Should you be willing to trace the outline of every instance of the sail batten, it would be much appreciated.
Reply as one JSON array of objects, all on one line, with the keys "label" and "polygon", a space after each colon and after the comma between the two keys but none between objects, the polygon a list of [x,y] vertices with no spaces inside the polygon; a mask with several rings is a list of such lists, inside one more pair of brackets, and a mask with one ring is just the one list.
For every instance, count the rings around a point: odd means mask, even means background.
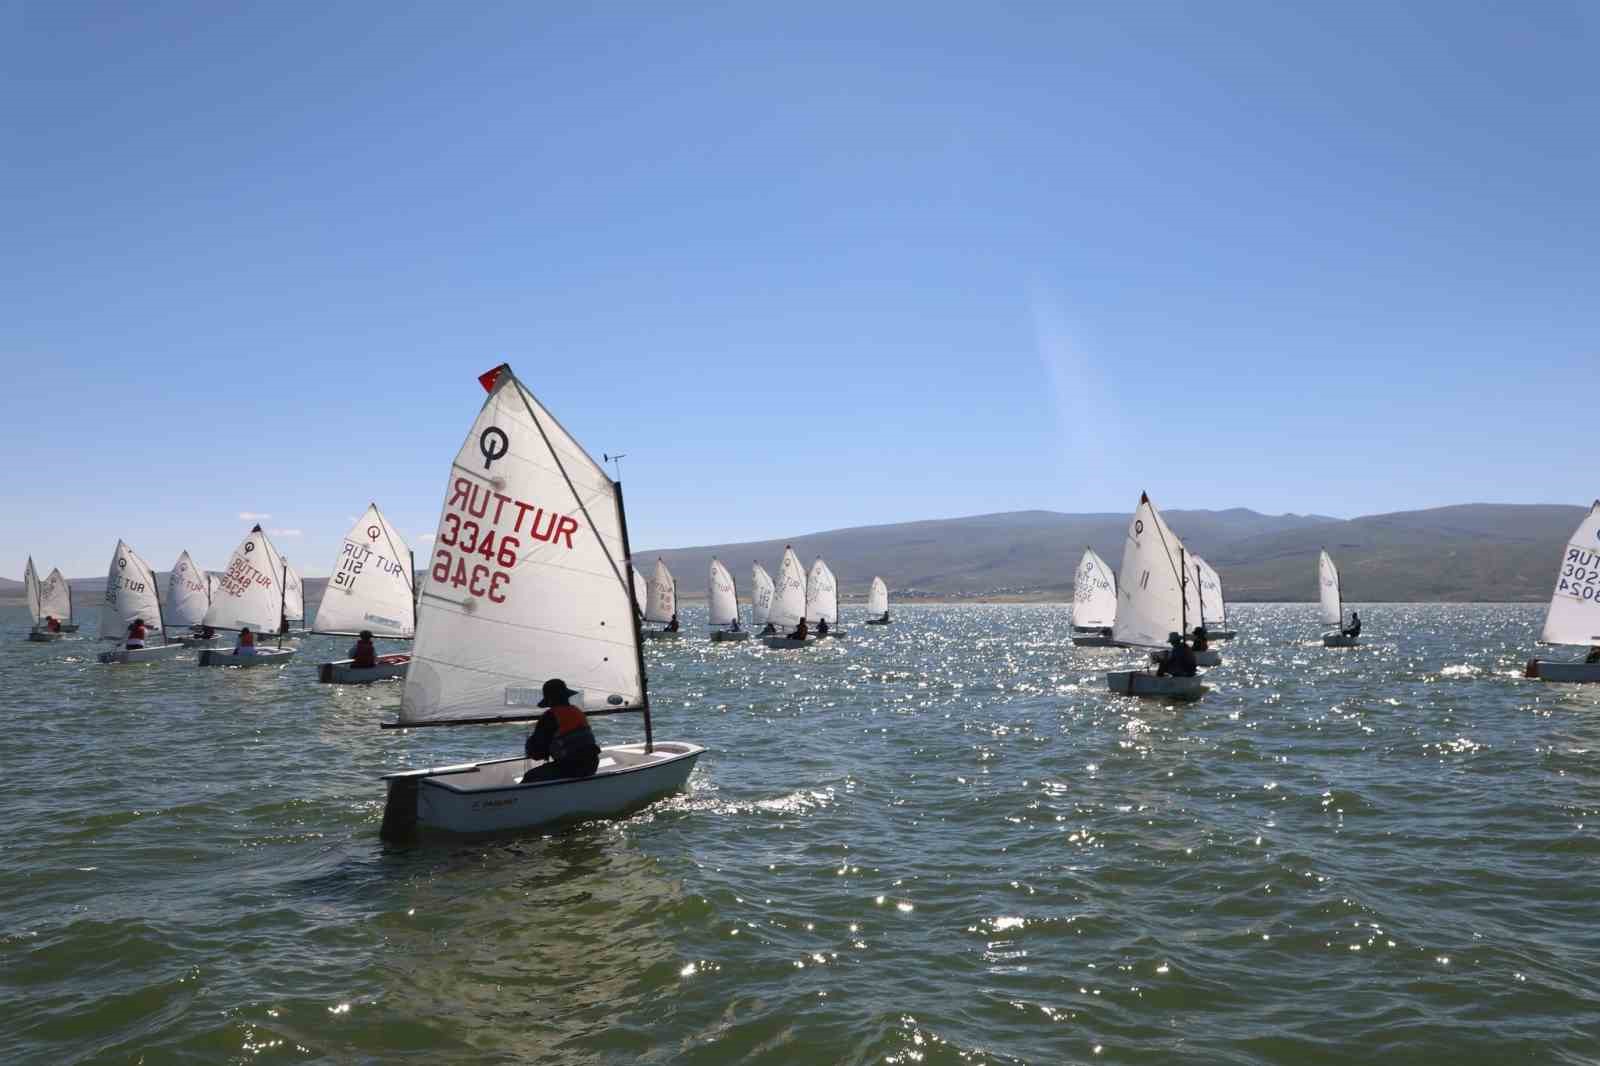
[{"label": "sail batten", "polygon": [[169,574],[166,616],[166,622],[173,627],[188,627],[200,624],[204,619],[210,604],[209,587],[206,575],[197,568],[187,551],[182,551]]},{"label": "sail batten", "polygon": [[786,547],[776,580],[772,606],[767,621],[780,628],[793,628],[806,614],[806,573],[792,547]]},{"label": "sail batten", "polygon": [[1112,626],[1115,620],[1117,609],[1117,595],[1116,580],[1109,567],[1093,549],[1086,547],[1075,574],[1072,625],[1084,628]]},{"label": "sail batten", "polygon": [[375,503],[370,503],[367,510],[345,535],[316,616],[313,632],[330,635],[356,635],[366,629],[376,637],[411,639],[416,629],[416,599],[410,550],[397,530],[390,524]]},{"label": "sail batten", "polygon": [[771,576],[760,563],[752,563],[752,590],[751,594],[752,614],[752,626],[764,627],[771,617],[775,594],[775,586]]},{"label": "sail batten", "polygon": [[1540,643],[1574,645],[1600,645],[1600,500],[1596,500],[1589,513],[1573,533],[1563,551],[1540,639]]},{"label": "sail batten", "polygon": [[711,561],[708,582],[708,624],[712,626],[726,626],[738,620],[737,593],[733,577],[726,567],[717,559]]}]

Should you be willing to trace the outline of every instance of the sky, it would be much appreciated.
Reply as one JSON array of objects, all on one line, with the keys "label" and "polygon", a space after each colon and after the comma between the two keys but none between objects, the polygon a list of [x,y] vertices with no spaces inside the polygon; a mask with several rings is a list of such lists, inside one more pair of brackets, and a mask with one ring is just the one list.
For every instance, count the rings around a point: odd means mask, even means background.
[{"label": "sky", "polygon": [[779,537],[823,529],[1019,509],[1131,512],[1143,489],[1162,507],[1357,515],[1473,501],[1587,503],[1595,494],[1600,281],[1600,8],[1579,3],[858,4],[0,3],[0,388],[0,575],[20,579],[26,556],[79,577],[102,574],[120,536],[163,570],[187,547],[202,567],[220,568],[256,516],[306,574],[327,574],[340,537],[371,499],[411,538],[436,528],[448,466],[483,398],[474,376],[504,360],[594,454],[621,452],[632,542],[641,549]]}]

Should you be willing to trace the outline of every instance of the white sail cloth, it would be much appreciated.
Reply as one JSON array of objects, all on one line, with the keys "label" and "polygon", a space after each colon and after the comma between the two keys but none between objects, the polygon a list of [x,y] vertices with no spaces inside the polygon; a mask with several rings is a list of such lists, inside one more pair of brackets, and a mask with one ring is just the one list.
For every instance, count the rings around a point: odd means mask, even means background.
[{"label": "white sail cloth", "polygon": [[867,612],[874,617],[883,615],[888,609],[889,590],[887,585],[881,577],[875,576],[871,584],[867,601]]},{"label": "white sail cloth", "polygon": [[806,573],[792,547],[786,547],[775,583],[774,596],[770,613],[767,620],[777,627],[791,628],[797,625],[806,612]]},{"label": "white sail cloth", "polygon": [[574,701],[592,710],[643,706],[645,696],[619,489],[587,453],[504,366],[480,379],[490,392],[450,467],[439,524],[419,603],[417,631],[399,714],[400,723],[467,721],[484,718],[537,716],[543,682],[558,677],[580,693]]},{"label": "white sail cloth", "polygon": [[633,581],[632,589],[638,613],[642,617],[646,611],[649,592],[649,580],[635,567],[630,567]]},{"label": "white sail cloth", "polygon": [[314,632],[335,635],[355,635],[367,629],[376,637],[410,639],[415,633],[416,614],[411,556],[405,541],[373,502],[367,510],[345,535],[315,619]]},{"label": "white sail cloth", "polygon": [[201,623],[209,607],[210,601],[207,577],[193,562],[188,552],[184,551],[180,554],[169,576],[167,590],[166,623],[174,627],[190,627]]},{"label": "white sail cloth", "polygon": [[731,573],[714,557],[711,562],[708,583],[708,624],[712,626],[727,626],[738,620],[738,612],[736,588]]},{"label": "white sail cloth", "polygon": [[37,574],[31,555],[27,560],[24,577],[25,596],[32,620],[35,625],[43,624],[46,616],[42,613],[42,594],[43,586]]},{"label": "white sail cloth", "polygon": [[1101,628],[1113,625],[1117,610],[1117,594],[1115,578],[1107,564],[1090,548],[1086,548],[1075,573],[1072,625],[1085,628]]},{"label": "white sail cloth", "polygon": [[649,587],[649,594],[645,615],[645,621],[663,623],[670,622],[676,612],[676,591],[675,580],[663,561],[658,559]]},{"label": "white sail cloth", "polygon": [[807,578],[807,589],[805,605],[805,617],[818,622],[825,621],[834,626],[839,622],[838,607],[838,587],[836,577],[821,557],[815,560]]},{"label": "white sail cloth", "polygon": [[1184,559],[1186,553],[1181,541],[1173,534],[1146,495],[1142,496],[1126,535],[1120,572],[1114,638],[1127,644],[1152,647],[1166,646],[1169,634],[1186,630]]},{"label": "white sail cloth", "polygon": [[55,617],[59,622],[67,623],[72,620],[72,599],[70,585],[58,569],[53,568],[41,586],[40,599],[40,609],[43,617]]},{"label": "white sail cloth", "polygon": [[294,566],[285,562],[284,580],[285,584],[285,592],[283,614],[286,619],[304,620],[305,614],[303,581]]},{"label": "white sail cloth", "polygon": [[1198,614],[1188,619],[1192,627],[1201,624],[1214,627],[1222,625],[1226,617],[1220,577],[1207,561],[1197,555],[1192,554],[1190,580],[1196,588],[1198,604]]},{"label": "white sail cloth", "polygon": [[101,613],[100,626],[100,639],[123,640],[130,624],[140,618],[152,633],[163,628],[158,586],[154,571],[129,545],[119,539],[109,567]]},{"label": "white sail cloth", "polygon": [[1596,500],[1589,513],[1571,537],[1563,555],[1540,639],[1544,643],[1576,645],[1600,645],[1600,500]]},{"label": "white sail cloth", "polygon": [[774,601],[775,588],[772,576],[758,563],[752,563],[752,626],[764,627],[770,618]]},{"label": "white sail cloth", "polygon": [[1322,550],[1319,559],[1319,579],[1320,621],[1326,625],[1342,625],[1342,599],[1339,575],[1336,565],[1327,551]]},{"label": "white sail cloth", "polygon": [[258,524],[232,553],[226,571],[217,576],[211,603],[204,618],[204,624],[222,630],[239,630],[247,627],[258,633],[277,633],[285,610],[284,561]]}]

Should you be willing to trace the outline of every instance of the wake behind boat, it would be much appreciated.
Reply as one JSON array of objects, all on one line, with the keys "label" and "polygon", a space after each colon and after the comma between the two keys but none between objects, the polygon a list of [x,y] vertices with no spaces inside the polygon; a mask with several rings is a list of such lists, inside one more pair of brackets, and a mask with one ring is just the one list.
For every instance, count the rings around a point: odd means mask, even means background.
[{"label": "wake behind boat", "polygon": [[[318,664],[319,683],[357,684],[404,678],[410,655],[395,653],[379,655],[372,642],[376,639],[411,640],[416,630],[414,558],[406,543],[373,502],[345,536],[317,614],[313,632],[320,635],[358,638],[351,657]],[[445,546],[461,544],[463,551],[479,551],[474,525],[456,529]]]},{"label": "wake behind boat", "polygon": [[1561,560],[1539,643],[1586,646],[1591,649],[1582,661],[1551,661],[1534,658],[1526,664],[1524,676],[1554,682],[1600,683],[1600,500],[1596,500],[1588,514],[1572,535]]}]

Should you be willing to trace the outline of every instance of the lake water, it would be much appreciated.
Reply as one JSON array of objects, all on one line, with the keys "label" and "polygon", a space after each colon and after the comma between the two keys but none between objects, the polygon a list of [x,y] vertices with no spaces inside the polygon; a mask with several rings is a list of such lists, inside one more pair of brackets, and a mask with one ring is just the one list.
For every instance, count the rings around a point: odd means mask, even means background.
[{"label": "lake water", "polygon": [[[708,745],[687,792],[630,819],[507,840],[398,848],[378,842],[385,770],[520,751],[523,728],[377,730],[398,705],[398,685],[345,690],[314,684],[314,664],[347,642],[313,638],[285,669],[218,672],[192,663],[102,668],[94,641],[28,645],[21,610],[0,625],[0,759],[7,781],[0,887],[0,1062],[1145,1063],[1582,1063],[1600,1054],[1600,690],[1522,680],[1543,608],[1520,606],[1365,606],[1362,649],[1323,650],[1311,605],[1245,605],[1205,700],[1187,707],[1109,695],[1101,673],[1132,653],[1072,649],[1066,608],[1043,606],[898,607],[892,628],[853,627],[847,640],[789,654],[705,641],[696,610],[685,612],[691,639],[648,647],[657,737]],[[637,737],[636,721],[599,720],[602,743]]]}]

